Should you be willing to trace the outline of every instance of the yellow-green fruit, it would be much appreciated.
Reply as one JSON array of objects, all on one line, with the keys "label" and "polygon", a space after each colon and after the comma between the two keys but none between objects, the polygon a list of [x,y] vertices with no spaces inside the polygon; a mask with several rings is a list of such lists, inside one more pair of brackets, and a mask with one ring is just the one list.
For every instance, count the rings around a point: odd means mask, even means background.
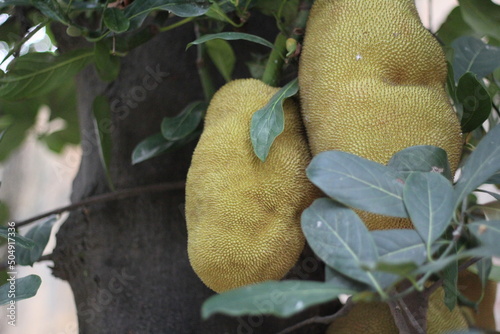
[{"label": "yellow-green fruit", "polygon": [[312,202],[317,192],[305,175],[305,169],[310,161],[310,155],[297,105],[291,99],[284,103],[285,129],[276,139],[265,162],[261,162],[254,153],[250,137],[250,124],[252,115],[267,104],[273,95],[279,90],[254,79],[232,81],[220,89],[212,99],[206,115],[204,131],[195,150],[186,183],[186,214],[188,237],[188,254],[193,269],[207,286],[217,292],[221,292],[249,284],[283,277],[296,262],[304,246],[304,238],[300,225],[300,213]]},{"label": "yellow-green fruit", "polygon": [[[339,318],[332,323],[327,330],[326,334],[398,334],[399,332],[396,326],[388,304],[381,302],[375,302],[365,303],[361,302],[356,304],[346,316]],[[427,312],[427,334],[442,334],[448,331],[468,328],[467,323],[460,310],[457,306],[451,312],[443,302],[444,294],[444,290],[440,287],[429,297],[429,304]]]},{"label": "yellow-green fruit", "polygon": [[[462,142],[459,122],[451,106],[444,87],[447,71],[444,55],[438,43],[430,33],[422,26],[413,0],[380,0],[364,1],[342,0],[316,0],[308,20],[299,69],[299,80],[303,117],[313,155],[329,150],[339,150],[355,154],[385,165],[394,153],[413,145],[432,145],[440,147],[447,151],[452,170],[456,169],[461,153]],[[362,214],[368,228],[374,229],[411,227],[410,221],[369,214]]]},{"label": "yellow-green fruit", "polygon": [[[478,306],[477,312],[470,308],[465,308],[471,316],[475,326],[484,329],[495,330],[495,324],[494,307],[496,299],[497,283],[493,281],[488,280],[484,289],[484,296]],[[473,302],[477,302],[481,298],[482,284],[478,275],[468,271],[463,271],[459,274],[458,281],[458,289],[466,298]]]}]

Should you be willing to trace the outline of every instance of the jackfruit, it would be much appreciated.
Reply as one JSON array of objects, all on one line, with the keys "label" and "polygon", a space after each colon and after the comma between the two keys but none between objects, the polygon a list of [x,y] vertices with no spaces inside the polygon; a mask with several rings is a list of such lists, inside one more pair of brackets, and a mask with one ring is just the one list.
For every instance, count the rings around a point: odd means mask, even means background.
[{"label": "jackfruit", "polygon": [[[383,302],[360,302],[355,304],[348,314],[335,320],[328,328],[326,334],[355,334],[359,333],[368,334],[398,334],[399,331],[394,321],[389,305]],[[455,307],[451,312],[443,302],[444,294],[443,288],[439,288],[430,295],[427,313],[427,334],[442,334],[452,330],[467,329],[468,325],[459,308]]]},{"label": "jackfruit", "polygon": [[204,131],[194,152],[186,183],[186,214],[188,238],[188,253],[191,266],[203,282],[214,291],[221,292],[249,284],[281,278],[293,267],[303,248],[305,240],[300,225],[300,214],[317,196],[316,189],[307,179],[305,170],[311,158],[297,105],[290,98],[284,102],[285,130],[276,139],[265,162],[260,161],[254,153],[250,137],[250,121],[255,111],[264,107],[278,90],[254,79],[232,81],[220,89],[213,98],[206,114]]},{"label": "jackfruit", "polygon": [[[447,74],[447,69],[444,55],[438,43],[422,25],[413,0],[384,0],[362,1],[340,0],[316,0],[309,15],[299,67],[299,82],[303,118],[309,142],[313,155],[330,150],[342,150],[384,164],[398,151],[413,145],[434,145],[442,148],[447,152],[452,170],[456,170],[461,155],[462,145],[461,129],[444,87]],[[382,216],[364,212],[358,212],[369,229],[412,228],[409,220]]]},{"label": "jackfruit", "polygon": [[[465,306],[464,308],[472,319],[475,327],[490,330],[495,330],[496,326],[495,324],[494,307],[496,299],[497,283],[493,281],[488,280],[484,289],[484,294],[483,298],[479,304],[477,310],[477,312],[471,308]],[[466,298],[473,302],[478,302],[481,296],[482,284],[479,276],[469,271],[463,271],[459,273],[458,282],[458,289]]]}]

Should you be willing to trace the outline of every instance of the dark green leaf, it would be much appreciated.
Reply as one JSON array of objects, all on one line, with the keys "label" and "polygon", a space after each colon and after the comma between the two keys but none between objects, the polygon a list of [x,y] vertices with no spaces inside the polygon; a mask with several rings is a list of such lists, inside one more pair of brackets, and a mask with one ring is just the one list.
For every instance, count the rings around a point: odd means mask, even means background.
[{"label": "dark green leaf", "polygon": [[128,29],[130,25],[130,21],[125,15],[123,10],[116,8],[105,8],[103,15],[103,21],[107,28],[116,33],[124,32]]},{"label": "dark green leaf", "polygon": [[372,267],[378,261],[378,256],[374,241],[363,222],[352,210],[326,198],[322,198],[314,201],[314,203],[302,213],[301,223],[303,231],[309,244],[313,250],[325,263],[341,273],[349,277],[372,286],[376,285],[375,279],[372,274],[363,270],[362,267]]},{"label": "dark green leaf", "polygon": [[432,245],[444,232],[451,222],[455,207],[454,205],[453,188],[450,182],[444,177],[437,173],[429,173],[415,172],[407,178],[404,188],[403,196],[405,205],[412,222],[415,228],[427,245],[428,253]]},{"label": "dark green leaf", "polygon": [[500,221],[479,221],[472,223],[468,224],[468,227],[477,238],[481,241],[482,245],[486,247],[490,253],[494,256],[500,256],[500,243],[498,242],[500,239]]},{"label": "dark green leaf", "polygon": [[493,72],[496,68],[500,67],[500,48],[485,44],[482,40],[469,36],[464,36],[455,40],[452,44],[455,53],[453,64],[455,78],[455,82],[458,82],[462,75],[468,72],[474,73],[480,79]]},{"label": "dark green leaf", "polygon": [[187,143],[200,136],[201,131],[195,131],[184,138],[176,141],[170,141],[166,140],[162,134],[158,133],[147,138],[140,142],[135,148],[132,154],[132,164],[135,164],[157,156],[167,152],[178,148],[183,146]]},{"label": "dark green leaf", "polygon": [[48,0],[39,0],[33,1],[33,0],[29,2],[43,13],[46,16],[51,19],[66,24],[69,22],[68,18],[65,12],[59,5],[58,1]]},{"label": "dark green leaf", "polygon": [[281,317],[288,317],[314,305],[324,303],[335,299],[341,294],[351,294],[355,292],[350,290],[339,289],[327,283],[308,281],[295,281],[291,280],[278,282],[274,281],[270,281],[233,290],[217,295],[211,297],[202,305],[202,316],[205,319],[216,313],[221,313],[233,316],[270,314]]},{"label": "dark green leaf", "polygon": [[492,106],[492,100],[486,88],[481,81],[477,79],[476,75],[470,72],[466,72],[459,80],[456,92],[456,97],[458,101],[463,107],[462,109],[461,126],[463,133],[470,132],[482,125],[488,118],[490,114]]},{"label": "dark green leaf", "polygon": [[403,183],[396,170],[391,168],[346,152],[336,151],[328,151],[320,153],[314,157],[306,171],[310,180],[330,197],[348,206],[367,211],[380,214],[406,218],[407,214],[402,200],[403,192]]},{"label": "dark green leaf", "polygon": [[236,61],[235,55],[232,48],[228,42],[224,40],[220,39],[214,39],[206,42],[206,49],[208,54],[210,58],[226,81],[227,82],[231,81],[235,63]]},{"label": "dark green leaf", "polygon": [[460,204],[463,199],[470,193],[489,179],[493,175],[500,170],[500,126],[496,126],[487,133],[481,140],[476,148],[468,158],[461,170],[461,175],[455,186],[455,205]]},{"label": "dark green leaf", "polygon": [[21,247],[28,249],[32,249],[36,245],[32,240],[25,237],[24,237],[16,232],[9,232],[9,227],[5,226],[0,226],[0,237],[7,239],[12,238],[15,242],[15,246],[19,245]]},{"label": "dark green leaf", "polygon": [[439,147],[427,145],[423,145],[419,146],[414,146],[406,148],[394,154],[390,161],[388,162],[388,166],[397,170],[402,178],[405,179],[413,172],[434,172],[439,173],[451,180],[451,172],[446,151]]},{"label": "dark green leaf", "polygon": [[461,11],[464,21],[474,29],[474,30],[483,35],[487,35],[500,40],[500,6],[496,5],[490,0],[459,0]]},{"label": "dark green leaf", "polygon": [[193,0],[172,0],[168,1],[162,0],[142,0],[140,1],[135,1],[125,9],[125,16],[131,21],[130,28],[134,29],[140,26],[148,15],[153,11],[161,10],[170,11],[176,15],[182,17],[193,17],[202,15],[206,13],[210,5],[208,1],[200,0],[201,1]]},{"label": "dark green leaf", "polygon": [[294,79],[278,91],[264,107],[253,114],[251,122],[250,136],[255,153],[260,160],[265,161],[276,137],[282,133],[284,129],[284,115],[283,104],[286,98],[288,98],[296,94],[298,90],[298,83],[297,79]]},{"label": "dark green leaf", "polygon": [[188,44],[187,47],[188,48],[193,45],[196,45],[204,43],[210,40],[216,39],[231,40],[245,40],[249,41],[266,46],[272,49],[274,46],[272,43],[258,36],[245,33],[229,32],[221,32],[223,33],[209,34],[205,35]]},{"label": "dark green leaf", "polygon": [[164,138],[168,140],[173,141],[181,139],[187,136],[196,130],[202,119],[203,114],[206,110],[207,106],[204,102],[197,101],[189,104],[180,114],[172,118],[168,117],[164,118],[161,124],[161,128],[162,132]]},{"label": "dark green leaf", "polygon": [[115,80],[119,73],[120,69],[120,60],[118,56],[111,55],[111,50],[109,49],[105,40],[95,43],[95,65],[100,78],[104,81],[111,81]]},{"label": "dark green leaf", "polygon": [[[11,287],[11,281],[1,286],[0,287],[0,305],[8,304],[14,301],[18,301],[29,298],[35,296],[41,284],[41,278],[36,275],[31,275],[24,277],[15,279]],[[14,289],[15,291],[15,295],[11,294]]]},{"label": "dark green leaf", "polygon": [[94,52],[87,50],[79,49],[59,56],[55,56],[49,53],[29,53],[16,59],[9,67],[9,71],[0,78],[0,97],[4,99],[14,100],[43,95],[73,79],[73,78],[89,61],[93,60]]},{"label": "dark green leaf", "polygon": [[112,151],[112,143],[111,134],[113,130],[113,126],[111,118],[111,112],[109,103],[106,97],[99,95],[93,100],[92,110],[94,118],[94,122],[101,161],[102,165],[107,177],[111,189],[114,189],[110,176],[109,170]]},{"label": "dark green leaf", "polygon": [[450,311],[454,309],[457,303],[457,297],[458,297],[457,293],[458,271],[458,262],[459,261],[455,260],[448,265],[443,271],[443,276],[442,274],[443,282],[443,286],[445,294],[444,302]]},{"label": "dark green leaf", "polygon": [[386,276],[382,276],[378,272],[377,279],[381,282],[381,286],[385,288],[391,285],[414,272],[418,267],[414,262],[389,263],[382,260],[376,263],[376,265],[374,269],[378,271],[382,272],[386,274]]},{"label": "dark green leaf", "polygon": [[463,19],[460,7],[456,6],[450,13],[446,19],[437,32],[437,36],[443,41],[445,45],[449,45],[456,39],[461,36],[469,35],[469,36],[474,34],[473,30]]},{"label": "dark green leaf", "polygon": [[476,189],[477,192],[481,192],[489,195],[496,199],[498,201],[500,201],[500,194],[493,192],[488,191],[483,189]]},{"label": "dark green leaf", "polygon": [[50,236],[53,224],[57,221],[55,217],[51,217],[46,220],[38,224],[33,227],[26,233],[25,237],[30,239],[34,241],[36,245],[31,249],[26,249],[22,248],[16,249],[17,256],[16,261],[19,265],[28,265],[32,266],[41,256],[46,246]]}]

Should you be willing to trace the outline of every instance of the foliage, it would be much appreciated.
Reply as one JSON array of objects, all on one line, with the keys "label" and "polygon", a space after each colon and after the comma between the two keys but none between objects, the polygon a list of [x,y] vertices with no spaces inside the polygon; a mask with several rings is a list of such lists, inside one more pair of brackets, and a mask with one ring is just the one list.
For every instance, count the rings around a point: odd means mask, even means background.
[{"label": "foliage", "polygon": [[[461,0],[437,33],[447,52],[449,70],[447,88],[466,135],[466,147],[459,178],[453,181],[445,151],[433,146],[414,146],[397,153],[386,166],[344,152],[334,151],[317,154],[306,171],[309,179],[329,197],[316,200],[302,215],[302,228],[310,246],[326,265],[326,282],[291,281],[268,282],[224,293],[210,298],[203,307],[204,318],[218,312],[233,315],[268,313],[286,318],[314,304],[329,302],[342,293],[353,295],[356,300],[391,300],[413,290],[421,291],[429,278],[443,278],[445,287],[456,291],[458,264],[477,259],[476,269],[482,279],[500,277],[498,268],[486,265],[492,255],[499,255],[500,219],[496,205],[478,205],[471,194],[485,183],[500,184],[500,135],[498,101],[500,88],[499,7],[489,0]],[[199,35],[188,47],[196,47],[201,60],[212,64],[223,80],[230,81],[237,61],[231,40],[242,40],[267,46],[269,53],[254,56],[263,69],[256,71],[256,64],[248,65],[255,76],[269,83],[279,82],[282,67],[293,66],[300,47],[300,28],[304,28],[306,12],[297,0],[175,0],[165,1],[153,0],[135,1],[126,6],[117,2],[26,0],[7,0],[0,3],[0,10],[9,16],[0,26],[0,38],[8,48],[5,72],[0,77],[0,129],[4,139],[0,145],[0,159],[5,159],[12,150],[20,144],[27,130],[32,126],[40,105],[50,105],[52,117],[66,120],[67,129],[40,138],[53,150],[60,151],[67,143],[78,143],[74,84],[66,84],[85,66],[93,64],[103,81],[114,81],[120,73],[120,57],[155,36],[151,31],[164,32],[193,22]],[[132,154],[131,163],[136,164],[179,147],[197,138],[201,132],[204,114],[213,91],[213,80],[205,69],[200,67],[199,71],[207,101],[194,101],[173,117],[165,118],[155,133],[138,143]],[[264,162],[275,138],[283,131],[283,101],[299,92],[296,81],[290,80],[266,106],[254,114],[250,135],[256,155]],[[67,25],[67,34],[94,44],[91,49],[79,49],[66,53],[25,51],[33,30],[45,28],[49,35],[52,22]],[[40,258],[54,220],[49,220],[31,230],[23,237],[16,234],[12,236],[20,248],[19,264],[30,265]],[[103,166],[107,171],[112,145],[110,131],[105,125],[109,122],[111,109],[105,97],[97,97],[92,107]],[[416,230],[368,231],[352,208],[398,217],[411,217]],[[238,31],[249,19],[251,9],[274,16],[279,33],[274,44],[262,38]],[[16,281],[23,289],[22,297],[26,298],[35,294],[40,282],[31,275]],[[15,5],[25,7],[30,30],[21,25],[14,12]],[[447,306],[452,307],[457,303],[457,295],[447,298]],[[411,283],[406,291],[399,291],[397,287],[403,281]],[[0,302],[6,302],[4,295],[7,284],[0,287]],[[65,90],[64,99],[54,94],[55,89]],[[6,237],[9,230],[0,228],[0,237]],[[294,39],[284,44],[285,36]]]}]

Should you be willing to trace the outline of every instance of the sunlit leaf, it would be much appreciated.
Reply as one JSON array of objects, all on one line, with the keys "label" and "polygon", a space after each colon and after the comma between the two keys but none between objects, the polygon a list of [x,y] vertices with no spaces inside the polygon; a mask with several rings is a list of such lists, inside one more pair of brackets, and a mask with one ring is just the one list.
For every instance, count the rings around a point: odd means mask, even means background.
[{"label": "sunlit leaf", "polygon": [[231,40],[245,40],[249,41],[266,46],[272,49],[274,46],[272,43],[258,36],[245,33],[231,32],[221,32],[223,33],[209,34],[205,35],[188,44],[187,47],[188,48],[193,45],[196,45],[204,43],[210,40],[216,39]]},{"label": "sunlit leaf", "polygon": [[214,39],[206,42],[206,49],[208,54],[210,58],[226,81],[227,82],[231,81],[235,63],[236,59],[233,49],[227,41],[220,39]]}]

